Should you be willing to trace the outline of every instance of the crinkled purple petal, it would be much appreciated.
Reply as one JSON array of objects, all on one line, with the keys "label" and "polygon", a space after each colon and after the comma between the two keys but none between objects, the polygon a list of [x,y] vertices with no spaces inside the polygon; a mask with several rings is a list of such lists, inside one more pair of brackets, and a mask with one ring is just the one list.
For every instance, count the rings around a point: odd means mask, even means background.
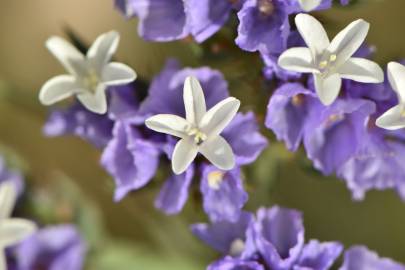
[{"label": "crinkled purple petal", "polygon": [[388,258],[380,258],[377,253],[369,250],[365,247],[361,246],[353,246],[345,252],[344,261],[343,266],[338,270],[405,270],[405,265],[400,264]]},{"label": "crinkled purple petal", "polygon": [[240,169],[237,167],[229,171],[222,171],[211,165],[204,165],[202,171],[202,177],[200,183],[200,189],[203,196],[203,206],[205,211],[213,222],[224,220],[234,221],[238,220],[241,210],[247,201],[248,199],[248,194],[244,189],[240,173]]},{"label": "crinkled purple petal", "polygon": [[108,114],[110,118],[115,121],[119,120],[124,121],[128,121],[132,122],[131,119],[137,116],[139,106],[139,102],[137,97],[135,93],[136,89],[131,85],[127,85],[123,86],[115,87],[110,87],[109,92],[109,103]]},{"label": "crinkled purple petal", "polygon": [[40,230],[21,244],[15,249],[17,269],[25,270],[32,269],[41,269],[58,270],[62,269],[69,270],[82,270],[87,249],[86,244],[77,230],[73,225],[59,225],[57,226],[47,227]]},{"label": "crinkled purple petal", "polygon": [[249,51],[253,51],[262,50],[268,53],[280,53],[286,49],[288,36],[290,32],[290,27],[288,19],[288,13],[290,8],[288,2],[281,0],[274,0],[270,1],[266,0],[246,0],[242,8],[238,13],[239,22],[238,31],[238,35],[235,41],[238,46],[244,50]]},{"label": "crinkled purple petal", "polygon": [[210,224],[194,224],[191,228],[194,235],[195,235],[209,246],[225,255],[239,256],[243,253],[243,249],[246,248],[246,233],[248,228],[253,221],[253,214],[246,212],[242,212],[239,216],[238,220],[234,222],[226,221],[214,222]]},{"label": "crinkled purple petal", "polygon": [[296,151],[302,140],[306,123],[307,123],[308,116],[312,107],[316,107],[319,103],[313,92],[305,88],[300,83],[288,83],[283,85],[275,91],[270,99],[267,109],[267,114],[265,122],[266,127],[272,130],[276,135],[278,140],[281,140],[285,142],[288,149],[292,151]]},{"label": "crinkled purple petal", "polygon": [[262,270],[266,269],[262,265],[257,262],[240,259],[230,257],[227,257],[215,262],[208,266],[207,270]]},{"label": "crinkled purple petal", "polygon": [[342,243],[334,242],[329,242],[321,243],[316,240],[310,240],[304,247],[298,261],[294,267],[294,270],[328,270],[333,265],[335,261],[340,255],[343,249]]},{"label": "crinkled purple petal", "polygon": [[183,208],[188,198],[189,191],[189,187],[193,178],[194,174],[194,166],[190,166],[185,172],[179,175],[174,174],[166,180],[155,202],[155,207],[161,210],[168,215],[178,214]]},{"label": "crinkled purple petal", "polygon": [[302,217],[300,212],[293,210],[281,208],[277,206],[275,206],[269,209],[262,208],[258,210],[257,217],[257,221],[255,225],[255,234],[257,247],[268,267],[273,270],[287,270],[291,268],[298,259],[302,250],[304,243],[304,230]]},{"label": "crinkled purple petal", "polygon": [[[267,139],[260,133],[258,125],[253,112],[249,112],[245,114],[239,112],[235,117],[222,133],[222,135],[227,141],[231,146],[235,155],[237,165],[243,165],[248,164],[254,162],[263,150],[267,147],[268,143]],[[243,132],[239,131],[243,130]]]},{"label": "crinkled purple petal", "polygon": [[136,128],[123,122],[116,122],[113,133],[114,133],[113,139],[109,142],[102,155],[101,162],[104,167],[114,178],[116,185],[114,200],[118,201],[124,198],[128,192],[138,189],[146,185],[155,175],[159,162],[159,151],[156,145],[149,141],[143,139],[140,135]]}]

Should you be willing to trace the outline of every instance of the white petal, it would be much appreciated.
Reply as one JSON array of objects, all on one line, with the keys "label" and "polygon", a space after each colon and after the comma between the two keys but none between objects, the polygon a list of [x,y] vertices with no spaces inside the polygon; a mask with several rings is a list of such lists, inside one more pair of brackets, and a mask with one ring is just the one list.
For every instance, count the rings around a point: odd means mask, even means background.
[{"label": "white petal", "polygon": [[79,88],[76,83],[76,79],[72,76],[68,75],[61,75],[53,78],[47,81],[42,87],[39,94],[39,98],[40,102],[44,105],[50,105],[60,101],[69,97],[78,92]]},{"label": "white petal", "polygon": [[332,41],[328,49],[329,52],[337,56],[337,61],[336,65],[342,64],[354,54],[358,49],[364,41],[367,35],[369,28],[369,23],[361,19],[360,19],[351,23],[344,29],[336,35],[336,36]]},{"label": "white petal", "polygon": [[90,48],[87,53],[87,57],[95,68],[100,72],[105,64],[106,64],[111,60],[112,56],[116,51],[118,46],[120,37],[118,32],[114,31],[110,31],[99,36],[95,41]]},{"label": "white petal", "polygon": [[367,59],[361,58],[350,58],[340,67],[338,71],[341,76],[341,78],[348,79],[364,83],[380,83],[384,81],[384,73],[380,66],[376,63]]},{"label": "white petal", "polygon": [[23,240],[28,237],[36,231],[37,227],[33,222],[28,220],[17,218],[11,218],[13,219],[8,219],[0,221],[0,247],[5,247],[17,244]]},{"label": "white petal", "polygon": [[214,165],[219,168],[224,170],[228,170],[232,169],[235,165],[235,160],[233,152],[231,147],[222,136],[214,136],[205,141],[200,147],[199,151]]},{"label": "white petal", "polygon": [[15,185],[10,181],[6,181],[1,184],[0,189],[0,220],[10,217],[11,214],[14,208],[17,197],[17,191]]},{"label": "white petal", "polygon": [[65,68],[69,73],[77,75],[81,74],[81,67],[84,63],[84,55],[72,45],[68,42],[62,38],[58,37],[52,37],[47,40],[46,45],[48,49],[59,61]]},{"label": "white petal", "polygon": [[405,109],[403,105],[397,105],[387,111],[376,120],[376,125],[379,127],[390,130],[394,130],[398,129],[403,128],[405,127],[405,118],[403,115],[405,111]]},{"label": "white petal", "polygon": [[388,79],[390,83],[392,88],[396,91],[400,100],[404,103],[405,101],[405,66],[395,62],[390,62],[388,65]]},{"label": "white petal", "polygon": [[166,114],[159,114],[146,119],[145,124],[148,128],[158,132],[167,134],[182,138],[182,137],[186,136],[186,132],[190,125],[187,120],[181,117],[176,115]]},{"label": "white petal", "polygon": [[186,116],[187,121],[191,123],[198,125],[206,112],[206,106],[204,94],[201,86],[197,78],[193,77],[194,76],[190,76],[186,78],[184,85],[183,97],[185,106]]},{"label": "white petal", "polygon": [[89,91],[83,92],[77,95],[77,97],[82,104],[89,110],[92,112],[100,114],[105,114],[107,111],[107,100],[105,90],[106,90],[106,86],[102,84],[99,84],[95,93],[93,93]]},{"label": "white petal", "polygon": [[115,85],[120,85],[127,84],[135,80],[136,78],[136,74],[134,70],[130,67],[124,64],[120,63],[112,62],[103,67],[102,74],[102,82],[105,84],[110,86]]},{"label": "white petal", "polygon": [[240,102],[237,98],[229,97],[224,100],[220,102],[210,109],[202,118],[200,128],[208,137],[220,134],[223,130],[235,116],[240,106]]},{"label": "white petal", "polygon": [[173,152],[172,159],[172,168],[175,174],[180,174],[184,172],[194,160],[198,152],[198,147],[194,142],[194,141],[191,137],[187,137],[182,139],[176,144],[176,145]]},{"label": "white petal", "polygon": [[315,81],[315,88],[318,96],[321,101],[324,105],[329,105],[333,103],[337,97],[340,91],[342,82],[341,77],[337,74],[333,74],[325,78],[319,75],[314,75]]},{"label": "white petal", "polygon": [[308,48],[302,47],[292,48],[287,50],[281,54],[278,60],[278,65],[283,68],[287,70],[298,72],[307,73],[319,73],[319,71],[313,64],[313,60],[311,52]]},{"label": "white petal", "polygon": [[309,11],[313,10],[319,6],[322,0],[298,0],[302,9],[305,11],[309,12]]},{"label": "white petal", "polygon": [[3,249],[0,249],[0,270],[7,270],[7,264],[5,254]]},{"label": "white petal", "polygon": [[307,14],[298,14],[295,18],[296,25],[299,32],[303,38],[305,42],[311,51],[314,59],[316,59],[321,56],[328,47],[330,43],[326,32],[323,27],[321,23],[313,17]]}]

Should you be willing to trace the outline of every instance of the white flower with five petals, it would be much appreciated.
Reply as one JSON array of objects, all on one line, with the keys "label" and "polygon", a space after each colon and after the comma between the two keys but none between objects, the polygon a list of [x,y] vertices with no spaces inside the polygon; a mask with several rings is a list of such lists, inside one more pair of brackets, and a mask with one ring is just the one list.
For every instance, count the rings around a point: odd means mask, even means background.
[{"label": "white flower with five petals", "polygon": [[390,62],[387,69],[388,77],[391,86],[398,96],[399,104],[391,108],[379,117],[376,121],[377,126],[385,129],[392,130],[400,129],[405,127],[405,66],[395,62]]},{"label": "white flower with five petals", "polygon": [[17,197],[17,192],[15,187],[12,182],[3,182],[0,186],[0,246],[1,250],[0,259],[0,270],[7,270],[6,260],[4,252],[4,249],[19,243],[31,235],[35,232],[37,228],[35,224],[31,221],[25,219],[17,218],[10,218],[12,212],[14,208]]},{"label": "white flower with five petals", "polygon": [[76,95],[80,102],[89,110],[95,113],[102,114],[106,113],[107,109],[107,102],[105,90],[109,86],[128,84],[136,79],[136,74],[133,69],[124,64],[110,61],[118,46],[119,40],[119,33],[112,31],[101,35],[97,38],[88,51],[85,56],[73,46],[65,40],[59,37],[52,37],[46,42],[46,46],[65,68],[71,74],[57,76],[47,81],[40,90],[39,98],[42,104],[46,105],[50,105],[74,95]]},{"label": "white flower with five petals", "polygon": [[186,78],[183,93],[183,97],[186,114],[186,119],[176,115],[166,114],[161,114],[150,117],[145,122],[147,127],[158,132],[169,134],[180,138],[174,149],[172,157],[172,168],[175,174],[180,174],[184,172],[193,161],[199,152],[207,158],[212,163],[219,168],[225,170],[229,170],[233,168],[235,164],[235,158],[231,147],[220,134],[234,117],[239,109],[240,103],[238,99],[231,97],[226,98],[207,111],[204,94],[199,81],[194,77],[191,76]]},{"label": "white flower with five petals", "polygon": [[318,7],[321,4],[322,0],[298,0],[299,3],[302,9],[307,12],[311,11]]},{"label": "white flower with five petals", "polygon": [[350,24],[344,29],[330,42],[326,32],[320,22],[310,15],[304,14],[298,14],[295,18],[296,25],[298,30],[308,47],[298,47],[289,49],[282,54],[278,60],[278,64],[283,68],[287,70],[305,73],[313,73],[314,77],[316,93],[324,105],[330,105],[337,97],[341,89],[342,79],[349,79],[360,82],[367,83],[381,83],[384,79],[384,75],[382,69],[375,62],[365,59],[352,56],[359,48],[365,39],[369,29],[369,23],[361,19],[355,21]]}]

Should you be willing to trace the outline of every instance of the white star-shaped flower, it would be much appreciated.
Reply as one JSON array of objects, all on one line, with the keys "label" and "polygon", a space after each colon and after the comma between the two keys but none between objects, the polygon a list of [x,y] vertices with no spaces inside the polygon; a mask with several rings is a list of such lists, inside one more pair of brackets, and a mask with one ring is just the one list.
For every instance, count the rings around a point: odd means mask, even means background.
[{"label": "white star-shaped flower", "polygon": [[376,121],[377,126],[385,129],[392,130],[400,129],[405,127],[405,66],[395,62],[390,62],[387,69],[388,71],[388,79],[393,90],[397,93],[399,104],[393,107],[380,116]]},{"label": "white star-shaped flower", "polygon": [[31,221],[25,219],[17,218],[12,218],[10,217],[14,207],[16,200],[17,196],[17,192],[13,183],[11,182],[5,182],[0,185],[0,247],[1,251],[0,258],[0,270],[5,270],[7,269],[5,256],[4,249],[10,246],[17,244],[25,239],[35,232],[37,228],[35,224]]},{"label": "white star-shaped flower", "polygon": [[119,33],[112,31],[101,35],[97,38],[88,51],[85,56],[73,46],[65,40],[59,37],[52,37],[46,41],[46,45],[49,50],[59,61],[70,74],[57,76],[47,81],[40,90],[39,98],[42,104],[46,105],[50,105],[74,95],[76,95],[80,102],[90,111],[100,114],[106,113],[107,109],[107,102],[105,90],[109,86],[128,84],[136,79],[136,74],[134,70],[125,64],[110,61],[118,46],[119,40]]},{"label": "white star-shaped flower", "polygon": [[176,145],[172,157],[172,168],[175,174],[180,174],[185,171],[195,158],[199,152],[207,158],[212,163],[219,168],[225,170],[229,170],[233,168],[235,164],[235,158],[231,147],[220,134],[234,117],[239,109],[240,103],[238,99],[231,97],[226,98],[207,111],[204,94],[199,81],[194,77],[191,76],[186,78],[184,86],[183,96],[186,114],[186,119],[176,115],[166,114],[161,114],[150,117],[145,122],[146,126],[155,131],[172,135],[181,138]]},{"label": "white star-shaped flower", "polygon": [[308,48],[304,47],[298,47],[289,49],[282,54],[278,60],[278,64],[283,68],[287,70],[305,73],[313,73],[314,77],[316,93],[324,105],[330,105],[337,97],[341,89],[342,79],[348,79],[365,83],[381,83],[384,79],[384,74],[379,65],[372,61],[366,59],[353,57],[352,56],[358,49],[366,38],[369,28],[369,23],[361,19],[355,21],[350,24],[344,29],[330,42],[326,32],[320,22],[310,15],[304,14],[298,14],[295,18],[296,25]]},{"label": "white star-shaped flower", "polygon": [[321,4],[322,0],[298,0],[299,3],[302,9],[307,12],[311,11],[318,7]]}]

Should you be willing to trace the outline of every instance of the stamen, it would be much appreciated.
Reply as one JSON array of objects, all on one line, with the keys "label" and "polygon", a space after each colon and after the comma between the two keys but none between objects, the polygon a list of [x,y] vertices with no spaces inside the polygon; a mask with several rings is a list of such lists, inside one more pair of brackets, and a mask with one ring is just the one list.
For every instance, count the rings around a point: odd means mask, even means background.
[{"label": "stamen", "polygon": [[100,80],[99,81],[99,77],[95,70],[91,69],[92,70],[89,70],[87,75],[83,80],[84,86],[88,89],[94,91],[96,90]]},{"label": "stamen", "polygon": [[193,136],[194,138],[194,142],[198,145],[199,145],[204,142],[207,138],[207,135],[199,130],[200,129],[195,128],[191,128],[187,133],[189,136]]},{"label": "stamen", "polygon": [[271,15],[272,14],[274,10],[274,6],[272,2],[272,0],[258,0],[258,8],[261,13],[267,16]]},{"label": "stamen", "polygon": [[332,54],[331,56],[330,54],[329,61],[331,62],[335,62],[337,59],[337,55],[336,54]]},{"label": "stamen", "polygon": [[292,97],[292,101],[291,101],[293,105],[297,107],[302,105],[304,101],[304,98],[302,94],[297,94],[299,95],[296,95]]},{"label": "stamen", "polygon": [[224,173],[220,171],[213,171],[208,174],[208,183],[209,187],[215,190],[219,190],[220,188],[221,183],[223,179]]},{"label": "stamen", "polygon": [[319,68],[324,69],[328,66],[328,61],[324,60],[325,61],[321,61],[319,64]]},{"label": "stamen", "polygon": [[245,244],[243,240],[238,238],[232,242],[230,246],[229,255],[237,257],[235,256],[237,256],[241,255],[245,247]]}]

